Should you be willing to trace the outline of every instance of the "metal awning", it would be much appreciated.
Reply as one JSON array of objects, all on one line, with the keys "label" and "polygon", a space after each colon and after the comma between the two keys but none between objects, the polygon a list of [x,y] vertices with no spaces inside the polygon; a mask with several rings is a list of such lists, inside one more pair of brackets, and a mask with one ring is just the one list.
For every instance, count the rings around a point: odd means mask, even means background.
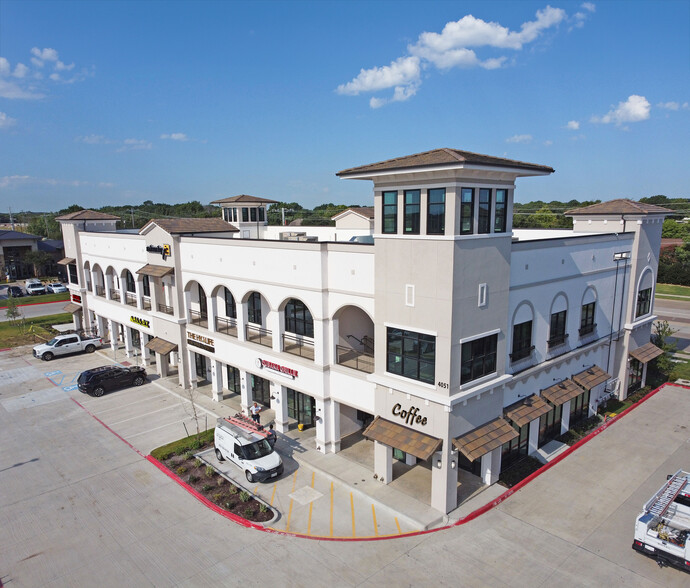
[{"label": "metal awning", "polygon": [[146,343],[145,347],[152,351],[165,355],[173,351],[177,350],[177,344],[168,341],[158,337],[155,337]]},{"label": "metal awning", "polygon": [[543,399],[536,395],[532,395],[504,409],[504,416],[519,427],[526,425],[550,411],[552,407],[547,404]]},{"label": "metal awning", "polygon": [[610,375],[598,366],[594,365],[593,366],[573,376],[572,375],[572,380],[586,390],[590,390],[596,386],[612,378]]},{"label": "metal awning", "polygon": [[442,440],[387,420],[377,416],[362,434],[367,438],[408,453],[422,460],[427,460],[442,446]]},{"label": "metal awning", "polygon": [[152,277],[162,277],[169,274],[174,272],[174,268],[172,267],[158,265],[152,264],[147,264],[135,272],[140,275],[148,275]]},{"label": "metal awning", "polygon": [[82,310],[82,306],[79,305],[71,302],[62,307],[65,312],[74,313],[74,312]]},{"label": "metal awning", "polygon": [[643,364],[648,362],[658,357],[664,353],[664,351],[651,342],[648,343],[629,352],[629,355]]},{"label": "metal awning", "polygon": [[57,264],[64,265],[72,264],[76,262],[75,258],[73,258],[65,257],[57,262]]},{"label": "metal awning", "polygon": [[585,391],[569,378],[542,391],[541,396],[555,406],[559,406],[583,393]]},{"label": "metal awning", "polygon": [[517,437],[518,433],[514,427],[503,418],[499,417],[488,423],[453,440],[453,444],[468,460],[472,461],[490,452]]}]

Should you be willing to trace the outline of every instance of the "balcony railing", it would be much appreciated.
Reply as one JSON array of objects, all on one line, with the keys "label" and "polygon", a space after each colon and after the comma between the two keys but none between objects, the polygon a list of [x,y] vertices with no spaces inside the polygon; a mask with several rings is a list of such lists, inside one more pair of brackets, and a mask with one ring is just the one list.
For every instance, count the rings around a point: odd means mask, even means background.
[{"label": "balcony railing", "polygon": [[125,300],[126,304],[132,306],[136,307],[137,305],[137,297],[135,293],[127,292],[125,294],[126,298]]},{"label": "balcony railing", "polygon": [[121,299],[121,295],[119,290],[114,288],[110,288],[110,298],[111,300],[120,301]]},{"label": "balcony railing", "polygon": [[170,315],[174,315],[174,310],[172,306],[170,306],[163,304],[158,304],[157,307],[158,312],[164,313]]},{"label": "balcony railing", "polygon": [[190,309],[189,308],[188,313],[189,317],[192,324],[201,326],[208,329],[208,314],[197,311]]},{"label": "balcony railing", "polygon": [[149,297],[142,297],[142,306],[144,310],[148,310],[150,311],[152,307],[151,300]]},{"label": "balcony railing", "polygon": [[363,352],[347,347],[339,345],[336,345],[336,360],[337,364],[352,368],[363,372],[370,373],[374,373],[374,356],[371,354]]},{"label": "balcony railing", "polygon": [[247,341],[259,344],[268,347],[272,347],[272,332],[259,326],[255,325],[247,324],[245,328],[246,338]]},{"label": "balcony railing", "polygon": [[105,288],[104,286],[96,285],[95,288],[95,293],[96,295],[101,297],[105,297]]},{"label": "balcony railing", "polygon": [[237,323],[236,319],[229,317],[222,317],[218,316],[220,317],[216,317],[216,331],[233,337],[237,337]]},{"label": "balcony railing", "polygon": [[300,336],[290,333],[283,333],[283,351],[289,353],[312,360],[314,359],[314,344],[313,340],[306,339]]},{"label": "balcony railing", "polygon": [[532,352],[535,348],[535,346],[530,346],[525,348],[517,350],[510,354],[509,355],[511,362],[515,362],[529,357],[531,356]]},{"label": "balcony railing", "polygon": [[547,343],[549,347],[553,347],[564,344],[567,338],[568,338],[568,334],[566,333],[567,334],[562,334],[556,335],[551,338],[547,341]]},{"label": "balcony railing", "polygon": [[596,328],[596,324],[592,324],[590,325],[586,325],[580,328],[579,330],[579,334],[581,337],[589,334],[593,332],[594,332],[595,328]]}]

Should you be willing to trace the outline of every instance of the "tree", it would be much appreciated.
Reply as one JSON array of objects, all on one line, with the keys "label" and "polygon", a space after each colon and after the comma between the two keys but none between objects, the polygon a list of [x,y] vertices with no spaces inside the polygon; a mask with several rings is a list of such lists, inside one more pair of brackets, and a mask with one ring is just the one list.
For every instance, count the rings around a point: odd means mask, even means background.
[{"label": "tree", "polygon": [[556,214],[554,213],[545,206],[543,206],[534,214],[529,216],[533,224],[531,225],[541,228],[554,228],[558,227],[558,222]]},{"label": "tree", "polygon": [[51,261],[51,256],[45,251],[36,250],[26,253],[23,257],[23,261],[24,261],[33,265],[34,275],[36,278],[43,273],[44,266]]},{"label": "tree", "polygon": [[654,332],[651,338],[652,343],[661,349],[664,353],[655,359],[652,363],[654,369],[668,377],[675,367],[672,357],[677,348],[676,342],[668,340],[677,330],[673,329],[666,320],[654,322]]},{"label": "tree", "polygon": [[10,322],[14,327],[22,315],[21,311],[17,303],[16,298],[10,296],[7,301],[6,317]]}]

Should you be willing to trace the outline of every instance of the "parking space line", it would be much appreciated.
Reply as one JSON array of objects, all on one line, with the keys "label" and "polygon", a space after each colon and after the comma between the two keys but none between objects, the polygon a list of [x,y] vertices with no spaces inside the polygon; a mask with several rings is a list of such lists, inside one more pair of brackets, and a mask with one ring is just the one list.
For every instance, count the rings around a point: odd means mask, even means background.
[{"label": "parking space line", "polygon": [[273,504],[277,488],[277,481],[274,485],[271,498],[269,505],[272,506],[273,506]]},{"label": "parking space line", "polygon": [[112,424],[113,426],[133,420],[138,419],[143,417],[147,417],[153,414],[172,408],[180,408],[176,405],[171,405],[166,407],[152,411],[147,413],[141,414],[113,423]]},{"label": "parking space line", "polygon": [[[309,505],[308,525],[307,534],[307,535],[311,535],[311,522],[312,518],[313,500],[312,500]],[[315,472],[314,470],[312,473],[312,478],[311,487],[314,488]]]},{"label": "parking space line", "polygon": [[117,404],[114,406],[100,410],[99,413],[100,414],[115,410],[119,410],[125,407],[131,406],[135,404],[158,398],[165,395],[162,393],[151,396],[147,396],[131,402],[124,404]]},{"label": "parking space line", "polygon": [[334,502],[334,484],[335,483],[331,482],[330,493],[330,537],[333,537],[333,528]]},{"label": "parking space line", "polygon": [[[293,505],[294,500],[291,498],[290,500],[289,509],[286,526],[286,532],[289,532],[290,522],[292,513]],[[291,493],[294,493],[295,489],[297,474],[297,470],[296,470],[293,477],[293,484],[292,488]]]},{"label": "parking space line", "polygon": [[350,492],[351,513],[352,519],[352,537],[356,537],[355,516],[354,505],[353,494],[354,493]]},{"label": "parking space line", "polygon": [[376,514],[375,510],[375,506],[372,502],[372,511],[373,521],[375,536],[379,536],[377,525]]},{"label": "parking space line", "polygon": [[146,430],[139,433],[137,433],[129,435],[129,438],[131,438],[146,434],[163,428],[177,424],[186,420],[187,419],[183,418],[170,423]]},{"label": "parking space line", "polygon": [[393,517],[395,518],[395,522],[398,530],[398,534],[402,534],[401,528],[397,517]]}]

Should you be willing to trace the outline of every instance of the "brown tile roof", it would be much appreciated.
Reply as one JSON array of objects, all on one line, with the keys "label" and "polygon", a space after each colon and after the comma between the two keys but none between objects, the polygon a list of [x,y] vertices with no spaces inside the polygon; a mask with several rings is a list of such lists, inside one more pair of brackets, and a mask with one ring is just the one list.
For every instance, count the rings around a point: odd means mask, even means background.
[{"label": "brown tile roof", "polygon": [[74,312],[82,310],[81,306],[71,302],[70,302],[64,306],[63,309],[65,312],[74,313]]},{"label": "brown tile roof", "polygon": [[266,203],[268,204],[277,203],[277,201],[264,198],[247,195],[236,195],[238,196],[229,197],[212,201],[210,204],[229,204],[236,203],[259,204]]},{"label": "brown tile roof", "polygon": [[96,211],[86,209],[67,214],[56,218],[55,220],[120,220],[120,217],[113,215]]},{"label": "brown tile roof", "polygon": [[68,265],[73,263],[76,261],[75,258],[72,258],[66,257],[62,259],[58,261],[57,260],[57,264],[64,265]]},{"label": "brown tile roof", "polygon": [[162,277],[169,274],[174,272],[174,268],[172,267],[150,264],[145,265],[134,273],[141,275],[148,275],[152,277]]},{"label": "brown tile roof", "polygon": [[637,360],[642,363],[647,363],[652,360],[658,357],[665,352],[651,342],[648,343],[629,352],[629,355]]},{"label": "brown tile roof", "polygon": [[468,460],[472,461],[490,452],[518,436],[518,432],[507,421],[499,417],[488,423],[453,440],[453,444]]},{"label": "brown tile roof", "polygon": [[346,169],[336,173],[337,176],[343,177],[362,173],[435,166],[456,166],[460,164],[466,164],[493,167],[507,167],[547,173],[552,173],[554,169],[547,166],[485,155],[449,148],[442,148],[371,164]]},{"label": "brown tile roof", "polygon": [[140,233],[151,224],[155,224],[167,232],[171,234],[225,232],[239,232],[236,228],[220,218],[215,217],[213,218],[183,218],[161,219],[151,219],[140,231]]},{"label": "brown tile roof", "polygon": [[177,349],[177,345],[173,343],[158,337],[155,337],[146,343],[145,347],[155,352],[165,355]]},{"label": "brown tile roof", "polygon": [[555,406],[559,406],[583,393],[585,391],[569,378],[558,383],[553,385],[546,389],[541,391],[541,396]]},{"label": "brown tile roof", "polygon": [[504,415],[519,427],[521,427],[549,412],[551,408],[543,399],[536,395],[532,395],[504,409]]},{"label": "brown tile roof", "polygon": [[566,215],[599,215],[626,214],[630,215],[653,214],[673,214],[672,210],[656,205],[637,202],[629,199],[616,199],[607,201],[580,208],[570,210],[563,213]]},{"label": "brown tile roof", "polygon": [[591,367],[573,376],[572,375],[572,380],[586,390],[590,390],[596,386],[610,379],[612,377],[598,366],[595,365]]},{"label": "brown tile roof", "polygon": [[363,434],[366,438],[377,441],[391,447],[397,448],[422,460],[427,460],[437,451],[442,444],[442,440],[387,420],[378,416],[367,428]]},{"label": "brown tile roof", "polygon": [[353,207],[340,212],[330,218],[333,220],[348,212],[352,212],[360,215],[366,218],[370,219],[374,219],[374,207]]}]

